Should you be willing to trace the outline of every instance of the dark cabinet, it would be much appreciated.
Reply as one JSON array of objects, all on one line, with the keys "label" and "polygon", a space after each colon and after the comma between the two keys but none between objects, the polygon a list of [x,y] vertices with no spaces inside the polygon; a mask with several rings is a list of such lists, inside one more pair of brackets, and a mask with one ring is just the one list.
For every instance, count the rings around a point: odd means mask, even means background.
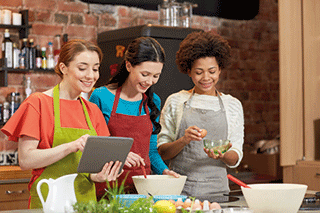
[{"label": "dark cabinet", "polygon": [[155,38],[162,46],[164,48],[166,56],[166,61],[159,80],[154,86],[155,93],[161,97],[162,107],[167,97],[171,94],[179,91],[183,89],[190,89],[194,86],[188,75],[180,73],[175,62],[176,54],[179,48],[180,42],[190,33],[194,31],[201,31],[197,29],[173,27],[169,27],[149,25],[143,25],[139,26],[108,31],[98,34],[98,46],[102,49],[104,56],[100,69],[100,77],[95,87],[99,87],[106,84],[107,80],[111,77],[111,74],[122,61],[124,52],[129,43],[136,38],[143,36],[147,36]]}]

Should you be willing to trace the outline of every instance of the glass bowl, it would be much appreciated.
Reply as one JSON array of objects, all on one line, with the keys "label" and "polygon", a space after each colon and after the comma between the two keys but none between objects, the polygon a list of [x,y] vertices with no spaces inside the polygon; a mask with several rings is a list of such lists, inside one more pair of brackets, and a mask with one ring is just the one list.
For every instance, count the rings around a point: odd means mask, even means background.
[{"label": "glass bowl", "polygon": [[208,149],[213,149],[213,150],[216,155],[220,154],[218,152],[219,149],[221,152],[221,153],[225,153],[230,147],[229,146],[230,140],[215,140],[207,139],[203,139],[204,147]]}]

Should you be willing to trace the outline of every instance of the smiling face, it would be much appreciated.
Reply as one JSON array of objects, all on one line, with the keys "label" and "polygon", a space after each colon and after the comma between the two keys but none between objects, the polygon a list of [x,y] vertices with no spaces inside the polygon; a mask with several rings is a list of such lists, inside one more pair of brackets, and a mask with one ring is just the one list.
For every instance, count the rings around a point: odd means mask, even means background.
[{"label": "smiling face", "polygon": [[155,62],[147,61],[134,66],[131,65],[130,62],[126,62],[127,69],[129,73],[129,75],[127,79],[125,84],[130,87],[135,91],[138,93],[145,93],[149,87],[157,83],[159,79],[163,67],[163,63],[159,62]]},{"label": "smiling face", "polygon": [[90,92],[95,84],[99,77],[99,70],[100,62],[98,53],[94,51],[83,51],[74,57],[74,59],[70,62],[68,67],[63,63],[59,64],[61,72],[63,73],[63,82],[68,86],[70,91],[75,94],[79,94],[82,92],[86,93]]},{"label": "smiling face", "polygon": [[194,63],[191,69],[188,73],[192,80],[195,85],[195,93],[209,95],[216,95],[215,89],[215,85],[218,83],[221,70],[215,58],[216,57],[203,57],[205,58],[200,58],[194,61]]}]

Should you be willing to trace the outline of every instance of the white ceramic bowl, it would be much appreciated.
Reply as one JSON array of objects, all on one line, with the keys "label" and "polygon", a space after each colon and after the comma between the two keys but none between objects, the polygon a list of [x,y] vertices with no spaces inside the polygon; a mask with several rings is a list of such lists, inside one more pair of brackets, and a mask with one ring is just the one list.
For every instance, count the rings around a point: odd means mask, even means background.
[{"label": "white ceramic bowl", "polygon": [[149,196],[148,191],[152,196],[159,195],[180,195],[184,186],[187,176],[182,176],[182,175],[178,178],[168,175],[147,175],[147,179],[143,177],[145,176],[141,175],[139,176],[133,176],[132,178],[135,186],[139,194],[141,194]]},{"label": "white ceramic bowl", "polygon": [[247,188],[241,187],[243,194],[249,208],[254,210],[255,213],[297,213],[302,203],[307,189],[307,185],[299,184],[295,184],[275,183],[273,184],[248,184],[248,186],[252,188]]}]

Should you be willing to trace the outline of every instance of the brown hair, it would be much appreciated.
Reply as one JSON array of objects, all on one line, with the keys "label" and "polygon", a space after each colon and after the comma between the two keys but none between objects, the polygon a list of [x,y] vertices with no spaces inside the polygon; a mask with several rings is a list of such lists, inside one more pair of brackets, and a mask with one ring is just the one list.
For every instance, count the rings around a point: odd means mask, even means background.
[{"label": "brown hair", "polygon": [[75,56],[85,51],[93,51],[98,53],[99,57],[99,62],[103,61],[102,60],[103,55],[101,49],[96,45],[91,42],[81,39],[73,39],[64,44],[61,49],[59,56],[58,62],[55,68],[55,72],[62,78],[63,78],[63,74],[60,70],[59,65],[60,63],[64,63],[67,67],[69,66],[70,62],[74,60]]}]

